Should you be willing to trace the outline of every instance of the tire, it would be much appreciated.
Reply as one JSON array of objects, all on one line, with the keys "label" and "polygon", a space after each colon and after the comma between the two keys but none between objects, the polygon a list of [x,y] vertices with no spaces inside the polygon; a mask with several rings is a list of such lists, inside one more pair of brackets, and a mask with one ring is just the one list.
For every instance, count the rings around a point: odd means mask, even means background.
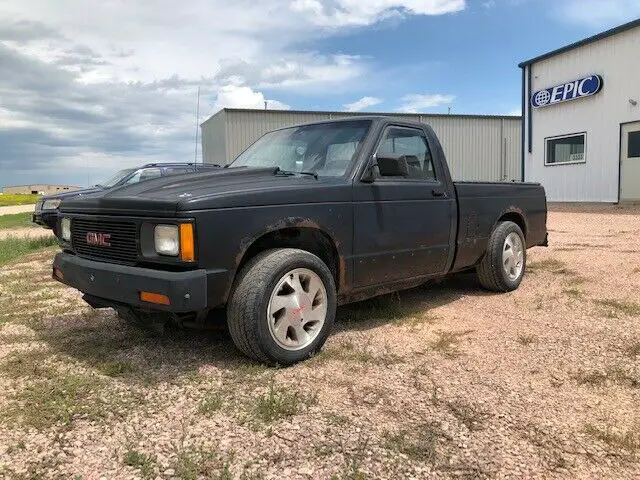
[{"label": "tire", "polygon": [[[519,226],[512,222],[506,221],[498,224],[493,231],[489,239],[486,253],[477,268],[477,277],[482,287],[488,290],[498,292],[509,292],[518,288],[526,271],[526,245],[524,236]],[[508,264],[506,258],[513,258],[513,263],[510,259]]]},{"label": "tire", "polygon": [[337,297],[334,279],[327,265],[316,256],[303,250],[284,248],[265,251],[250,260],[238,276],[227,307],[227,317],[229,332],[236,347],[248,357],[266,364],[287,366],[305,360],[321,349],[327,338],[334,323]]}]

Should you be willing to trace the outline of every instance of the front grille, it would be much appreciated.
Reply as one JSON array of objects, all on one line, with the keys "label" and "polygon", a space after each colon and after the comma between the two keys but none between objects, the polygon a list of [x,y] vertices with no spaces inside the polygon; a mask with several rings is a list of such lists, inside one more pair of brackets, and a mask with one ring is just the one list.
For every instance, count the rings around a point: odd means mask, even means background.
[{"label": "front grille", "polygon": [[[72,245],[78,255],[122,262],[134,263],[138,255],[138,249],[136,240],[137,234],[137,226],[134,222],[114,220],[98,219],[74,218],[71,225],[72,233]],[[100,246],[87,243],[87,233],[96,234],[106,234],[110,236],[108,240],[109,246]]]}]

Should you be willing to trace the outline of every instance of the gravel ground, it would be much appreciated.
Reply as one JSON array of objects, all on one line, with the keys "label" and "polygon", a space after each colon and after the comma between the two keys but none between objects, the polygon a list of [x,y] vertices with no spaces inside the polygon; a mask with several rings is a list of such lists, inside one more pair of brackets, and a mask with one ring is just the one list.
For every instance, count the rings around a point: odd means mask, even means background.
[{"label": "gravel ground", "polygon": [[436,285],[338,309],[339,321],[322,354],[290,369],[271,370],[243,359],[223,331],[177,331],[156,336],[125,324],[109,310],[96,312],[83,305],[78,293],[50,281],[51,251],[26,258],[0,272],[0,477],[81,479],[196,478],[244,479],[537,478],[640,478],[640,223],[640,208],[562,206],[549,214],[550,247],[528,250],[529,269],[519,291],[498,295],[480,291],[471,275],[461,276]]},{"label": "gravel ground", "polygon": [[5,206],[0,207],[0,215],[14,214],[28,212],[33,212],[35,208],[35,204],[30,205]]}]

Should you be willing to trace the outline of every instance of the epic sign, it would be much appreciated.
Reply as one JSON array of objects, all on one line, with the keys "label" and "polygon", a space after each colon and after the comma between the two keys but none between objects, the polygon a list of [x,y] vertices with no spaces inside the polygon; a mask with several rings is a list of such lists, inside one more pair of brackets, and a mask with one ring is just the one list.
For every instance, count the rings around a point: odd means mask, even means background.
[{"label": "epic sign", "polygon": [[602,89],[603,83],[602,77],[598,75],[591,75],[591,76],[535,92],[531,98],[531,105],[535,108],[543,107],[580,98],[591,96],[596,94]]}]

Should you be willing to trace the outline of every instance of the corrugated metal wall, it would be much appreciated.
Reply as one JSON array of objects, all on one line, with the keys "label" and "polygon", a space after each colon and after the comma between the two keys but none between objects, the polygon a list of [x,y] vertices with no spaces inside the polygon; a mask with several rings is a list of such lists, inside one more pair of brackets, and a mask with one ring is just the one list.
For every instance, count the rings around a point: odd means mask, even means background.
[{"label": "corrugated metal wall", "polygon": [[[391,115],[397,118],[420,121],[429,124],[437,134],[443,146],[454,180],[482,180],[489,181],[521,179],[520,145],[520,119],[516,117],[480,117],[449,115],[415,115]],[[280,127],[322,120],[350,117],[363,114],[346,113],[239,110],[228,109],[217,114],[202,125],[203,135],[203,151],[204,161],[208,163],[220,163],[223,151],[228,163],[264,133]],[[221,132],[226,128],[225,141],[220,140]]]},{"label": "corrugated metal wall", "polygon": [[211,117],[203,124],[201,129],[202,137],[202,150],[203,158],[205,163],[224,165],[229,163],[229,158],[233,159],[236,155],[230,157],[226,154],[228,150],[227,146],[226,133],[227,129],[226,122],[227,112],[222,110],[215,115]]}]

